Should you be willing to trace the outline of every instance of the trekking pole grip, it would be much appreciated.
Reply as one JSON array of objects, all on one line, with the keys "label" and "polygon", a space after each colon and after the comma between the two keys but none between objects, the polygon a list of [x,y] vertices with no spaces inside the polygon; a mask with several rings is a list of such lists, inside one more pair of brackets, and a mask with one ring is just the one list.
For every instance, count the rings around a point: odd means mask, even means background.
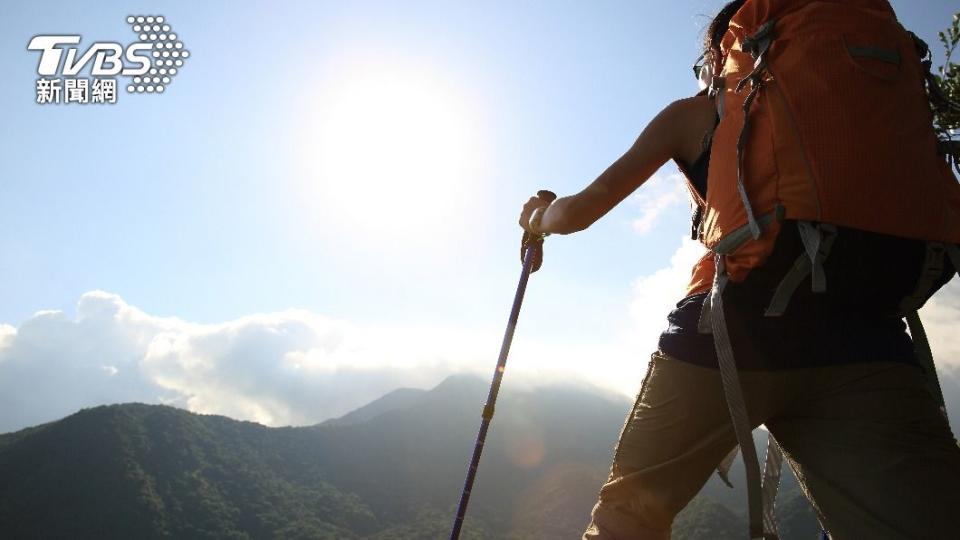
[{"label": "trekking pole grip", "polygon": [[[530,272],[535,272],[539,269],[542,263],[542,244],[544,235],[536,235],[525,230],[521,240],[520,260],[525,267],[528,264],[527,259],[529,257]],[[557,199],[557,195],[551,191],[547,190],[539,190],[536,195],[540,200],[551,203]]]}]

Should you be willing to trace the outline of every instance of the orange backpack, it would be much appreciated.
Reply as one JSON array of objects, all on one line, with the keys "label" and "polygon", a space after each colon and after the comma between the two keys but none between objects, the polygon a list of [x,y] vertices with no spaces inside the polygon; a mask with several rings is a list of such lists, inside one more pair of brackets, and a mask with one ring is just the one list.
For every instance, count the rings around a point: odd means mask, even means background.
[{"label": "orange backpack", "polygon": [[[915,293],[899,304],[903,315],[907,317],[920,363],[930,376],[931,390],[940,393],[932,358],[916,311],[933,291],[935,280],[943,273],[947,256],[955,269],[960,267],[960,188],[934,132],[930,100],[936,86],[929,78],[929,65],[921,61],[922,42],[902,28],[887,0],[748,0],[733,17],[721,45],[725,64],[708,91],[716,102],[720,120],[713,135],[705,201],[695,196],[703,216],[698,236],[710,251],[695,267],[687,295],[712,290],[704,303],[700,331],[713,334],[725,396],[746,469],[751,538],[777,538],[773,508],[783,456],[771,435],[762,481],[724,314],[723,291],[728,281],[740,282],[769,258],[784,220],[796,221],[805,251],[774,292],[766,316],[782,314],[791,294],[808,277],[815,292],[826,290],[823,264],[839,226],[927,242],[927,255]],[[733,452],[719,467],[723,478],[733,459]]]},{"label": "orange backpack", "polygon": [[[743,281],[751,269],[762,265],[771,252],[782,218],[831,224],[902,237],[955,244],[960,242],[960,185],[939,150],[925,84],[926,73],[912,35],[901,26],[887,0],[748,0],[732,19],[722,43],[725,64],[712,89],[721,117],[714,136],[700,238],[711,251],[724,253],[726,271],[733,281]],[[714,262],[707,256],[696,269],[688,293],[703,292],[711,287]]]}]

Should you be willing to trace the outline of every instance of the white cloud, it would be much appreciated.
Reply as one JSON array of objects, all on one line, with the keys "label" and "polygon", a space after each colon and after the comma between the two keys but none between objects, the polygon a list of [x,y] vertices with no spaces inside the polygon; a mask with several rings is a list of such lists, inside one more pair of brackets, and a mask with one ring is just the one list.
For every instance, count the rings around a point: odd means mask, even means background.
[{"label": "white cloud", "polygon": [[656,348],[660,334],[665,328],[667,315],[684,296],[694,265],[707,252],[701,244],[688,238],[682,238],[678,248],[670,259],[670,265],[649,275],[638,278],[632,285],[633,294],[630,306],[630,314],[634,324],[635,331],[633,341],[636,347],[644,347],[651,352]]},{"label": "white cloud", "polygon": [[955,278],[942,289],[921,309],[920,314],[935,358],[939,367],[946,368],[960,369],[960,335],[957,331],[960,326],[960,279]]},{"label": "white cloud", "polygon": [[452,347],[447,339],[434,340],[435,348],[413,341],[424,337],[420,329],[363,329],[301,310],[254,315],[219,324],[204,325],[148,315],[115,295],[96,290],[80,297],[75,320],[58,311],[40,311],[17,328],[0,325],[0,433],[62,417],[86,406],[131,401],[174,404],[196,412],[220,414],[274,425],[307,424],[345,413],[399,386],[430,386],[451,373],[468,370],[461,359],[459,365],[435,352],[441,347]]},{"label": "white cloud", "polygon": [[[475,331],[439,326],[396,325],[388,327],[360,326],[301,310],[251,315],[218,324],[199,324],[147,314],[114,294],[94,290],[81,296],[74,319],[59,311],[40,311],[18,327],[0,325],[0,433],[61,418],[84,407],[130,401],[171,404],[199,413],[216,414],[273,425],[306,425],[344,414],[398,387],[431,387],[453,373],[473,373],[486,378],[493,373],[503,328]],[[615,345],[608,346],[546,344],[519,338],[511,352],[509,376],[505,384],[526,386],[572,381],[616,388],[614,370],[598,370],[596,362],[586,366],[582,360],[600,355],[607,364],[624,360]]]},{"label": "white cloud", "polygon": [[[399,325],[387,327],[363,327],[300,310],[252,315],[217,324],[201,324],[150,315],[130,305],[117,295],[94,290],[81,296],[74,319],[59,311],[40,311],[18,327],[0,324],[0,433],[60,418],[86,406],[133,401],[174,404],[196,412],[213,413],[275,425],[304,425],[341,415],[400,386],[428,388],[452,373],[472,372],[486,378],[492,374],[502,335],[499,327],[480,332],[447,327]],[[530,385],[574,381],[612,389],[627,395],[636,393],[669,311],[682,296],[693,265],[704,249],[690,239],[682,239],[668,266],[634,281],[622,338],[599,344],[581,336],[559,336],[549,342],[526,339],[520,331],[511,352],[505,385]],[[942,370],[944,390],[950,407],[960,406],[960,335],[955,331],[960,315],[960,283],[957,279],[931,300],[922,312],[935,356]]]},{"label": "white cloud", "polygon": [[[688,238],[678,238],[679,245],[666,266],[648,275],[637,278],[631,285],[631,296],[622,316],[628,320],[619,339],[606,343],[584,342],[575,341],[578,336],[558,336],[551,342],[527,342],[521,335],[511,354],[512,366],[519,366],[519,385],[526,381],[548,382],[574,380],[613,390],[623,395],[634,396],[638,390],[645,374],[650,356],[657,348],[660,334],[666,327],[667,315],[684,295],[695,263],[706,251],[702,245]],[[617,319],[621,314],[612,314]]]},{"label": "white cloud", "polygon": [[[274,425],[304,425],[339,416],[398,387],[430,387],[452,373],[472,372],[485,378],[492,374],[502,337],[502,327],[479,332],[439,326],[396,325],[388,327],[360,326],[301,310],[252,315],[217,324],[201,324],[150,315],[110,293],[94,291],[81,295],[74,318],[60,311],[40,311],[18,327],[0,325],[0,433],[64,417],[83,407],[133,401],[170,404],[201,413],[219,414]],[[593,343],[576,337],[543,342],[518,335],[511,350],[506,387],[576,382],[633,394],[646,371],[646,359],[656,344],[655,332],[638,348],[627,342]],[[659,301],[656,328],[660,328],[670,301]],[[682,291],[681,279],[675,289]]]},{"label": "white cloud", "polygon": [[650,179],[644,184],[643,189],[639,190],[630,198],[633,205],[639,207],[640,216],[633,220],[632,225],[634,231],[640,234],[645,234],[651,231],[661,217],[670,209],[688,201],[684,178],[679,172],[665,175],[657,174]]},{"label": "white cloud", "polygon": [[16,335],[16,328],[10,325],[4,324],[0,324],[0,349],[6,347],[9,342],[13,340]]},{"label": "white cloud", "polygon": [[956,331],[960,323],[960,279],[955,278],[942,289],[921,309],[920,313],[938,370],[942,390],[952,424],[956,428],[960,414],[960,334]]},{"label": "white cloud", "polygon": [[684,295],[694,265],[706,251],[698,242],[681,237],[668,265],[648,275],[637,278],[631,285],[631,296],[622,314],[611,314],[612,318],[627,321],[619,338],[603,343],[580,339],[582,336],[557,336],[549,342],[529,341],[519,334],[511,351],[510,370],[511,384],[578,381],[602,388],[611,389],[623,395],[634,396],[639,389],[646,372],[650,355],[656,350],[660,334],[666,327],[667,315]]}]

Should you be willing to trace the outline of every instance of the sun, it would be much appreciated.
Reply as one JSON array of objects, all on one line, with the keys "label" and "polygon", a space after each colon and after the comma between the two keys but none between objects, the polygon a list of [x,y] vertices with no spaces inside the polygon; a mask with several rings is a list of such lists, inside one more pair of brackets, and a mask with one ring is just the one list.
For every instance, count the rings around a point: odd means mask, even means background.
[{"label": "sun", "polygon": [[398,239],[405,239],[429,233],[443,227],[467,208],[476,183],[478,151],[476,124],[464,96],[434,73],[379,66],[348,70],[326,87],[312,121],[309,154],[311,182],[327,218],[354,232]]}]

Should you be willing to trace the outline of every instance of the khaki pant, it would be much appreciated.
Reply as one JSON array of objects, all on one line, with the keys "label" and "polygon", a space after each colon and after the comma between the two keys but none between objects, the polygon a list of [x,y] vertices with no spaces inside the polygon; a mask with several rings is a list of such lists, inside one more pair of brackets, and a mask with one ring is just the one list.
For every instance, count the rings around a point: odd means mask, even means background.
[{"label": "khaki pant", "polygon": [[[890,363],[865,363],[781,371],[740,371],[740,380],[753,427],[764,423],[776,438],[822,522],[834,539],[937,539],[960,538],[960,449],[925,382],[923,373],[913,365]],[[583,540],[668,538],[673,518],[695,496],[736,441],[717,370],[688,364],[655,352],[636,403],[625,424],[614,457],[610,478],[603,488]]]}]

